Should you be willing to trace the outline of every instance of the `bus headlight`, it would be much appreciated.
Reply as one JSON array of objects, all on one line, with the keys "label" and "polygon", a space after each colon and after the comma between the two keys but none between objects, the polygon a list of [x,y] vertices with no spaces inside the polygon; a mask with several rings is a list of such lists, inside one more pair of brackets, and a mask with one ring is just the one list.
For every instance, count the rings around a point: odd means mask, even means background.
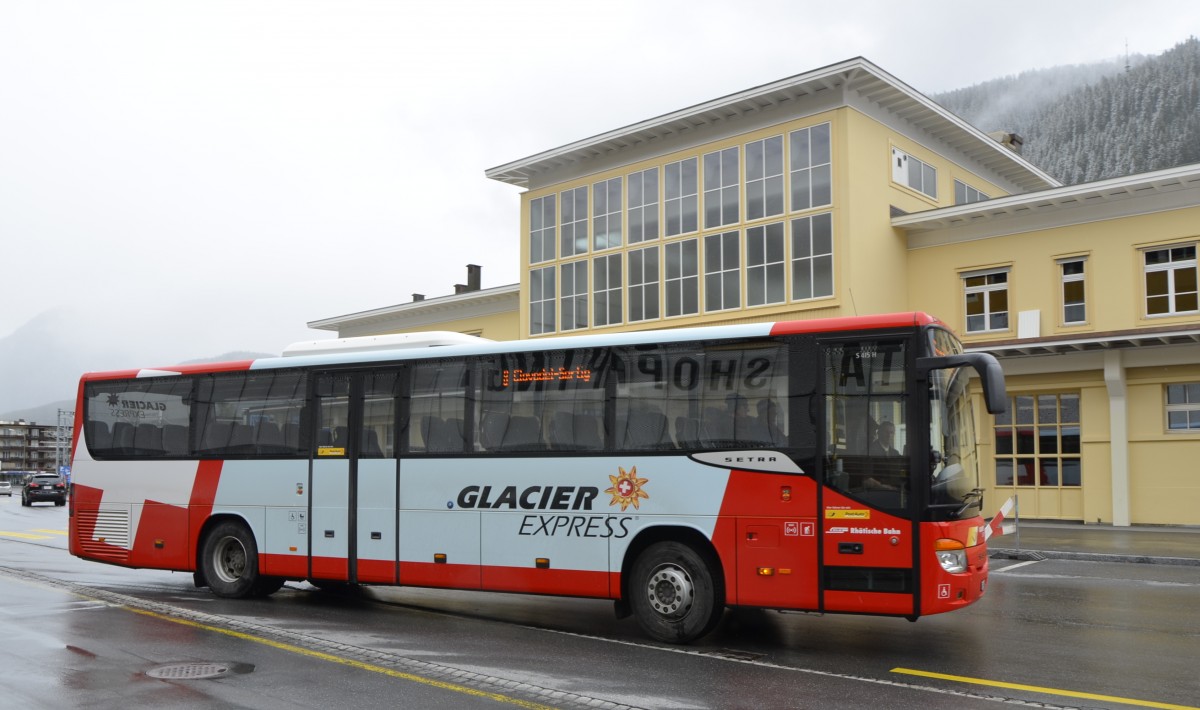
[{"label": "bus headlight", "polygon": [[939,562],[945,571],[949,573],[961,573],[966,571],[967,563],[965,545],[961,542],[956,540],[943,538],[936,541],[935,546],[936,554]]}]

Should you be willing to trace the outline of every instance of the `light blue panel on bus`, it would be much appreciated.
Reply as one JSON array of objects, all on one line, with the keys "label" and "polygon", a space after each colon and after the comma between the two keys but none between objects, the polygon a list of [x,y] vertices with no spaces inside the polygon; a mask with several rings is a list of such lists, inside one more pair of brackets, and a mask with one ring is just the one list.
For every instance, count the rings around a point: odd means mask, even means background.
[{"label": "light blue panel on bus", "polygon": [[373,560],[391,563],[396,561],[397,522],[396,517],[397,485],[396,459],[358,459],[358,490],[357,555],[359,560]]},{"label": "light blue panel on bus", "polygon": [[232,512],[252,521],[263,521],[261,530],[257,522],[252,523],[260,553],[270,555],[285,555],[306,556],[308,548],[308,497],[307,492],[308,460],[272,460],[264,461],[230,460],[224,462],[212,513]]},{"label": "light blue panel on bus", "polygon": [[[349,544],[348,508],[349,502],[349,464],[348,459],[322,459],[312,461],[311,519],[310,524],[314,576],[337,579],[334,575],[325,576],[318,573],[318,568],[326,569],[324,563],[319,563],[318,558],[328,561],[347,559]],[[331,571],[341,568],[335,564],[327,568]]]}]

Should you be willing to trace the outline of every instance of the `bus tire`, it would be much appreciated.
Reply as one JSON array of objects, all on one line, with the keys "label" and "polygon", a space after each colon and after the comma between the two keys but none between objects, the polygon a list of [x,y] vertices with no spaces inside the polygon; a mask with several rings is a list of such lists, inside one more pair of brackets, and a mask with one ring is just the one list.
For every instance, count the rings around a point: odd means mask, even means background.
[{"label": "bus tire", "polygon": [[200,561],[204,576],[212,592],[218,596],[228,598],[242,598],[258,596],[257,590],[260,584],[257,547],[252,534],[243,523],[227,520],[217,524],[205,538]]},{"label": "bus tire", "polygon": [[633,614],[643,631],[653,639],[669,643],[689,643],[705,635],[716,627],[724,610],[724,595],[723,582],[706,559],[689,545],[668,541],[653,544],[640,555],[634,565],[628,590]]}]

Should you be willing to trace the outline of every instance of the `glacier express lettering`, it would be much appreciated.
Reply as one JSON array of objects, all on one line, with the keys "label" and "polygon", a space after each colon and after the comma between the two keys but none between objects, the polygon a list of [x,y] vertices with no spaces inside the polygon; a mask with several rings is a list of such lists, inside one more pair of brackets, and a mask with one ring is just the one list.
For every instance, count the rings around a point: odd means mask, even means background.
[{"label": "glacier express lettering", "polygon": [[516,486],[508,486],[498,491],[494,491],[492,486],[467,486],[462,489],[457,497],[457,506],[464,509],[552,510],[593,510],[593,500],[599,495],[599,488],[592,486],[532,486],[520,489]]},{"label": "glacier express lettering", "polygon": [[614,516],[554,515],[542,515],[533,514],[524,516],[518,534],[524,536],[553,536],[560,535],[568,537],[595,538],[626,538],[629,534],[628,524],[631,518]]}]

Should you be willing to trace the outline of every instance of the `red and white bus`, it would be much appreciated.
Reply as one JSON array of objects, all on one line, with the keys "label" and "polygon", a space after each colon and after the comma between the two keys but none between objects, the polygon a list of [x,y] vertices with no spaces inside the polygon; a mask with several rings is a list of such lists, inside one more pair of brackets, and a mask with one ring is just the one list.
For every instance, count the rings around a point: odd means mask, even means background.
[{"label": "red and white bus", "polygon": [[613,599],[619,615],[633,614],[648,636],[667,642],[690,642],[713,629],[727,606],[917,617],[961,608],[982,597],[988,575],[969,378],[978,375],[989,412],[1005,408],[1004,380],[994,357],[964,353],[954,334],[926,313],[903,314],[497,342],[447,332],[322,341],[290,347],[281,358],[87,374],[80,382],[72,468],[70,549],[76,556],[123,566],[194,572],[196,583],[225,598],[270,595],[287,580],[501,591]]}]

